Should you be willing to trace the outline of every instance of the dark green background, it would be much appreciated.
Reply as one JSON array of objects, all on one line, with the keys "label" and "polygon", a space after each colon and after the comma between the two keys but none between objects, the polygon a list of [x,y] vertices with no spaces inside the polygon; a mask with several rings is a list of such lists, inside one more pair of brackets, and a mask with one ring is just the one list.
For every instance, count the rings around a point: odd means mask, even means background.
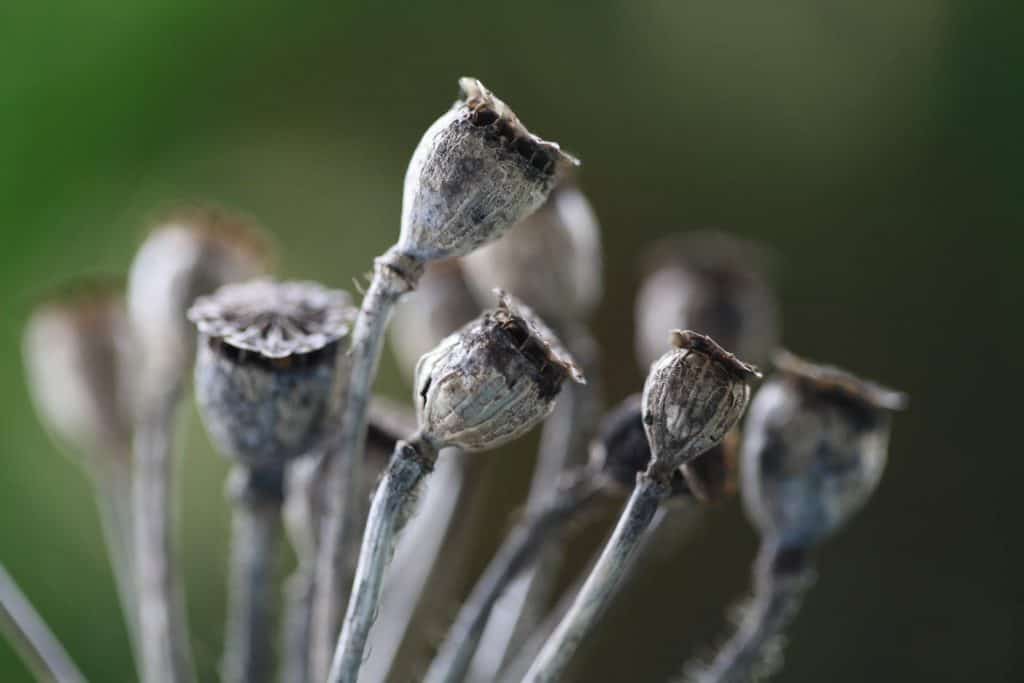
[{"label": "dark green background", "polygon": [[[906,0],[866,3],[802,0],[775,2],[363,2],[301,3],[95,0],[91,2],[7,2],[0,10],[0,387],[0,558],[34,600],[92,680],[129,681],[128,654],[86,481],[48,442],[26,401],[18,336],[31,296],[73,274],[124,271],[149,213],[170,201],[210,199],[243,209],[266,223],[281,245],[283,273],[346,287],[396,237],[404,165],[421,132],[454,98],[456,77],[476,74],[512,104],[531,128],[583,158],[582,180],[602,220],[608,257],[606,298],[596,319],[614,398],[638,388],[630,331],[640,243],[686,228],[716,225],[761,240],[779,252],[786,342],[792,349],[884,380],[912,394],[912,410],[896,419],[889,468],[872,505],[824,551],[821,579],[794,628],[782,681],[1000,681],[1018,678],[1022,564],[1018,541],[1022,459],[1013,438],[1020,392],[1010,347],[1020,333],[1022,229],[1023,18],[1012,3]],[[622,628],[597,635],[580,681],[660,681],[723,632],[722,609],[744,591],[755,540],[734,504],[713,512],[685,556],[662,568],[615,618]],[[221,500],[222,463],[215,459],[191,415],[183,525],[193,634],[204,681],[212,679],[220,644],[226,519]],[[510,475],[494,512],[501,528],[527,481],[526,458],[501,458]],[[0,646],[0,681],[21,681],[27,676],[5,644]],[[407,391],[388,358],[380,381],[384,392],[403,398]]]}]

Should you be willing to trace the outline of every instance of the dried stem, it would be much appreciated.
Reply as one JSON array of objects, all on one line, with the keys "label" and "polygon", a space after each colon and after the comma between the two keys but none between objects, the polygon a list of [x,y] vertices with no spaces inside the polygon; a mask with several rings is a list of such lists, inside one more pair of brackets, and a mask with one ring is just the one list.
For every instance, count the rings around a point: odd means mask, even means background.
[{"label": "dried stem", "polygon": [[150,406],[143,410],[136,426],[133,495],[137,584],[139,607],[139,630],[143,653],[143,680],[147,683],[181,683],[195,680],[188,636],[181,574],[174,557],[172,520],[174,511],[172,439],[180,388],[166,392]]},{"label": "dried stem", "polygon": [[743,608],[736,633],[719,650],[712,663],[687,679],[700,683],[742,683],[759,680],[771,675],[779,666],[784,631],[795,616],[806,592],[814,582],[814,573],[804,552],[782,551],[773,544],[767,543],[762,546],[754,572],[754,596]]},{"label": "dried stem", "polygon": [[283,495],[283,473],[277,470],[271,472],[245,473],[245,489],[232,491],[233,509],[228,616],[221,679],[227,683],[262,683],[271,679],[274,670],[273,657],[273,619],[276,596],[274,569],[281,532],[281,506]]},{"label": "dried stem", "polygon": [[645,473],[638,476],[637,484],[610,539],[571,608],[526,675],[524,681],[539,683],[560,680],[572,656],[585,636],[591,631],[614,594],[662,501],[670,491],[667,481],[659,481]]},{"label": "dried stem", "polygon": [[422,439],[415,439],[411,442],[398,442],[388,466],[374,496],[359,557],[353,590],[328,678],[328,683],[356,683],[364,657],[366,642],[380,602],[383,575],[393,553],[396,537],[411,513],[417,486],[432,470],[436,453],[435,447]]},{"label": "dried stem", "polygon": [[513,530],[476,584],[424,679],[429,683],[456,683],[464,678],[494,606],[515,577],[530,566],[550,540],[557,538],[559,531],[597,500],[601,489],[594,479],[583,474],[549,498],[544,508],[528,517]]},{"label": "dried stem", "polygon": [[59,683],[85,683],[85,679],[54,634],[18,587],[2,565],[0,565],[0,626],[6,633],[11,644],[38,680]]},{"label": "dried stem", "polygon": [[377,370],[385,331],[395,304],[402,295],[412,290],[422,272],[421,264],[393,249],[376,260],[374,277],[366,294],[353,331],[349,363],[339,363],[339,374],[347,373],[345,389],[341,404],[342,416],[339,430],[332,436],[326,451],[332,461],[328,467],[327,504],[317,563],[317,601],[314,619],[312,669],[315,680],[322,680],[326,674],[353,578],[349,558],[354,556],[358,541],[359,521],[364,518],[366,502],[359,492],[368,410],[373,383]]}]

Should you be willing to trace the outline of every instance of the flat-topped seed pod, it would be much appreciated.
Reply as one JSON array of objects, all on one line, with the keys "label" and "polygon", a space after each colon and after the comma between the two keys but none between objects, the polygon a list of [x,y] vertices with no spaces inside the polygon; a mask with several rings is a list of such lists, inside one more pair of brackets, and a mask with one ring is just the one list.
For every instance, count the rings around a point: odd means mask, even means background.
[{"label": "flat-topped seed pod", "polygon": [[750,415],[745,425],[741,458],[742,494],[748,514],[764,535],[787,547],[812,547],[836,531],[860,509],[877,486],[886,462],[892,412],[906,406],[906,396],[834,367],[812,363],[786,352],[777,356],[778,372],[758,391],[751,404]]},{"label": "flat-topped seed pod", "polygon": [[433,351],[423,356],[417,366],[415,386],[420,429],[424,437],[439,446],[450,445],[473,451],[490,449],[519,437],[549,415],[564,380],[585,381],[581,371],[550,330],[525,307],[503,292],[498,291],[499,305],[445,340]]},{"label": "flat-topped seed pod", "polygon": [[397,246],[401,253],[421,262],[466,254],[483,244],[498,238],[510,227],[539,207],[555,184],[555,177],[560,168],[578,164],[577,160],[563,152],[556,143],[546,141],[530,133],[508,106],[474,78],[463,78],[459,81],[464,97],[428,129],[414,152],[406,174],[403,201],[401,236]]},{"label": "flat-topped seed pod", "polygon": [[279,283],[268,280],[255,281],[225,286],[212,295],[198,299],[188,314],[200,332],[195,374],[197,402],[209,434],[223,453],[252,467],[276,465],[309,451],[323,436],[339,344],[346,343],[356,312],[347,293],[308,282]]}]

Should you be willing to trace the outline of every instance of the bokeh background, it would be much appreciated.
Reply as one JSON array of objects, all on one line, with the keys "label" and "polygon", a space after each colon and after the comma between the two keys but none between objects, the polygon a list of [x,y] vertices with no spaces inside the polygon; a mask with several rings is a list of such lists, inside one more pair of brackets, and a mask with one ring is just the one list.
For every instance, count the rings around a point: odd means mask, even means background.
[{"label": "bokeh background", "polygon": [[[404,165],[422,130],[454,99],[458,75],[477,75],[514,106],[531,128],[583,158],[581,180],[603,221],[608,291],[594,324],[603,347],[610,398],[636,390],[641,380],[632,351],[632,305],[641,243],[682,230],[711,225],[762,241],[778,252],[786,344],[805,355],[841,364],[910,392],[913,407],[895,421],[890,467],[872,505],[824,551],[819,582],[794,627],[781,681],[1009,681],[1021,676],[1021,576],[1018,503],[1024,468],[1014,434],[1020,324],[1024,213],[1021,129],[1024,114],[1022,15],[1019,3],[951,0],[720,2],[604,0],[506,3],[357,1],[303,3],[93,0],[79,3],[6,3],[0,10],[0,387],[0,559],[26,590],[93,681],[131,681],[129,654],[86,480],[48,441],[27,399],[19,352],[21,326],[31,297],[74,274],[124,272],[152,211],[179,200],[214,200],[256,215],[280,244],[282,273],[347,287],[396,236]],[[613,615],[624,628],[599,634],[577,676],[580,681],[661,681],[725,632],[725,608],[744,593],[756,541],[735,502],[711,511],[681,558],[660,565]],[[191,618],[202,679],[213,680],[221,639],[226,527],[221,478],[224,471],[190,412],[183,529]],[[502,529],[529,481],[527,458],[500,458],[509,474],[495,493],[495,526]],[[0,681],[29,680],[7,645],[0,644]],[[406,383],[387,357],[380,391],[405,399]]]}]

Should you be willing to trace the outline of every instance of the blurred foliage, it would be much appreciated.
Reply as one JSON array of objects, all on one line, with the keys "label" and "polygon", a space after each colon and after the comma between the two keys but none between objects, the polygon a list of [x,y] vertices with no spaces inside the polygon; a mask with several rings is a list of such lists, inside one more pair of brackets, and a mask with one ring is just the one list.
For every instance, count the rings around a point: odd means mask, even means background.
[{"label": "blurred foliage", "polygon": [[[5,4],[0,10],[0,225],[6,257],[0,270],[0,383],[9,391],[0,402],[0,555],[93,681],[130,681],[130,662],[87,483],[49,443],[30,410],[20,367],[20,327],[32,296],[76,273],[124,271],[149,216],[167,202],[208,198],[258,215],[280,242],[284,273],[347,287],[395,237],[404,164],[421,131],[453,100],[458,75],[479,75],[539,133],[557,140],[584,160],[582,178],[606,229],[608,295],[596,320],[612,399],[639,387],[629,334],[639,243],[687,228],[715,225],[760,240],[778,252],[787,344],[799,352],[877,377],[912,394],[912,410],[896,420],[890,468],[874,503],[824,552],[821,580],[794,629],[782,681],[1009,680],[1024,664],[1011,636],[1021,608],[1022,556],[1012,539],[1013,499],[1024,468],[1005,432],[1015,400],[1010,341],[1018,337],[1024,203],[1020,123],[1024,116],[1022,14],[1017,3],[902,0],[877,4],[800,0],[780,3],[598,0],[559,3],[371,2],[301,3],[96,0]],[[735,503],[714,510],[684,556],[665,563],[621,604],[588,650],[579,681],[661,680],[725,632],[724,608],[744,591],[754,540]],[[182,514],[191,615],[203,680],[213,680],[220,644],[226,524],[220,478],[224,471],[189,413]],[[527,458],[500,458],[511,483],[495,494],[495,519],[505,521],[527,482]],[[28,680],[6,645],[0,646],[0,681]],[[389,362],[381,378],[382,391],[401,397],[408,391]]]}]

